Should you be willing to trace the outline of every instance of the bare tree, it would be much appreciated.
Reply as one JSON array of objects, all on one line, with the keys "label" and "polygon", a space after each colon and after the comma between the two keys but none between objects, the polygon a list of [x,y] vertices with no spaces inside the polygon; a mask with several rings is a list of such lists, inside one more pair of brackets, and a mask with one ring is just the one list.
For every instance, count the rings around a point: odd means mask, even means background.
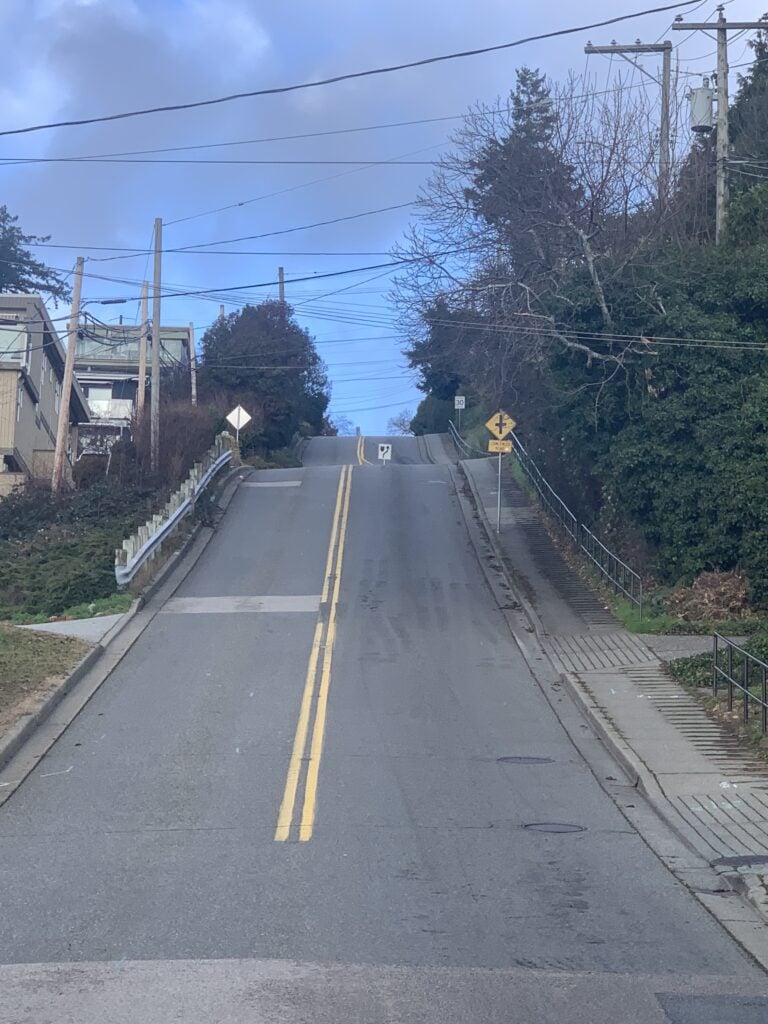
[{"label": "bare tree", "polygon": [[388,423],[388,434],[393,435],[409,435],[412,433],[411,428],[411,422],[413,418],[413,413],[409,410],[405,410],[392,417]]}]

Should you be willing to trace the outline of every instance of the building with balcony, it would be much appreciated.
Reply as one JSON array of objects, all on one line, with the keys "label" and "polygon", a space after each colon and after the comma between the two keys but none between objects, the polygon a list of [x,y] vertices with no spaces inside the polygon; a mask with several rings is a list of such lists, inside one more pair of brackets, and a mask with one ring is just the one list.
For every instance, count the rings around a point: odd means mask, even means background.
[{"label": "building with balcony", "polygon": [[[130,435],[137,402],[139,383],[141,325],[112,324],[104,325],[86,318],[79,327],[75,359],[75,375],[86,396],[90,412],[90,425],[81,435],[84,451],[102,451],[117,439]],[[189,378],[191,357],[194,343],[192,325],[184,327],[162,327],[160,333],[160,369],[165,373],[175,370]],[[147,337],[145,400],[148,406],[151,362],[151,337]]]},{"label": "building with balcony", "polygon": [[[1,295],[0,299],[0,496],[7,494],[16,486],[30,479],[51,480],[66,353],[40,295]],[[70,428],[65,476],[71,482],[71,467],[77,453],[79,428],[88,423],[89,413],[85,397],[77,382],[73,382],[69,409]]]}]

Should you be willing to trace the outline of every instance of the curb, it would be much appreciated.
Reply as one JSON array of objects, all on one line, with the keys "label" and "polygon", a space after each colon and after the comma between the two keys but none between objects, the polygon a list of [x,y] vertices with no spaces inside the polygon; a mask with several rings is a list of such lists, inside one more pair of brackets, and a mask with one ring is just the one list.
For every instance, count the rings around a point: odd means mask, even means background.
[{"label": "curb", "polygon": [[416,435],[417,446],[428,463],[435,465],[436,461],[432,454],[429,444],[425,435]]},{"label": "curb", "polygon": [[[762,921],[768,925],[768,889],[757,874],[744,872],[722,872],[711,864],[711,858],[698,849],[684,822],[680,820],[652,772],[625,741],[621,735],[590,701],[575,675],[563,672],[552,662],[541,623],[535,610],[515,585],[515,581],[506,564],[471,475],[459,460],[457,469],[468,485],[480,526],[509,587],[537,639],[540,649],[555,671],[561,684],[566,687],[578,710],[602,742],[606,750],[626,775],[631,785],[641,793],[655,813],[683,844],[697,857],[708,863],[729,889],[742,897],[756,912]],[[499,598],[498,587],[488,571],[470,530],[470,537],[481,568],[500,608],[505,610]],[[530,665],[531,672],[535,675],[535,667]]]},{"label": "curb", "polygon": [[[6,765],[19,751],[35,731],[52,713],[62,700],[99,659],[104,652],[104,647],[100,642],[86,654],[67,677],[54,687],[36,711],[21,717],[4,735],[0,736],[0,768]],[[118,622],[112,630],[122,625]]]},{"label": "curb", "polygon": [[[0,739],[0,771],[4,768],[19,752],[39,727],[45,723],[63,700],[96,664],[179,566],[199,537],[204,527],[198,523],[182,546],[169,557],[155,576],[142,591],[125,614],[83,658],[75,667],[69,675],[57,683],[38,708],[33,712],[20,718]],[[236,491],[238,482],[234,482],[233,477],[242,473],[242,467],[234,467],[221,486],[221,507],[226,511]],[[204,552],[214,532],[211,528],[206,537],[174,589],[180,585]],[[112,673],[111,668],[93,691],[94,694]],[[62,733],[79,713],[80,708],[69,722],[63,726]],[[143,627],[124,653],[143,632]]]},{"label": "curb", "polygon": [[524,612],[535,635],[542,645],[545,634],[540,620],[535,610],[528,600],[515,586],[514,578],[508,568],[494,531],[487,519],[483,505],[473,478],[463,465],[463,459],[457,463],[459,471],[470,490],[475,508],[484,534],[507,580],[517,602]]}]

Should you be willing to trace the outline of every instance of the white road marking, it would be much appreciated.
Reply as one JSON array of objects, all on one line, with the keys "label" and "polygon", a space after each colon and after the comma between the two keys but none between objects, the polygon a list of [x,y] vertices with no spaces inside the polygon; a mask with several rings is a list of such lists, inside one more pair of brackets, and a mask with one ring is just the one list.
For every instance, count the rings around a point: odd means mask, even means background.
[{"label": "white road marking", "polygon": [[302,481],[298,480],[288,480],[286,481],[262,482],[246,482],[241,486],[248,488],[296,488],[301,486]]},{"label": "white road marking", "polygon": [[59,771],[48,773],[44,773],[39,776],[43,778],[61,775],[67,774],[72,771],[74,766],[70,766],[67,770]]},{"label": "white road marking", "polygon": [[220,614],[243,613],[317,613],[320,605],[320,595],[250,596],[236,596],[188,597],[171,598],[162,609],[161,614]]}]

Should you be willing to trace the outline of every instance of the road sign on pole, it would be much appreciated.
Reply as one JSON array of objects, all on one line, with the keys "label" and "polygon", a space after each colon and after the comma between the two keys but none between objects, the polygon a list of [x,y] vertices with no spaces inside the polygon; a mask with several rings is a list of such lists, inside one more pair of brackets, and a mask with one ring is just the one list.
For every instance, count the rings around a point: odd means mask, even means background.
[{"label": "road sign on pole", "polygon": [[511,440],[501,440],[493,439],[488,441],[488,452],[496,454],[510,454],[514,448]]},{"label": "road sign on pole", "polygon": [[241,405],[239,405],[229,413],[226,418],[229,423],[235,428],[237,441],[239,445],[239,431],[243,428],[251,421],[252,417]]},{"label": "road sign on pole", "polygon": [[392,443],[378,443],[378,459],[384,464],[388,461],[390,461],[392,456]]},{"label": "road sign on pole", "polygon": [[502,455],[512,451],[512,442],[504,439],[515,429],[516,422],[503,410],[499,410],[485,423],[486,427],[495,439],[488,442],[488,452],[498,453],[497,490],[497,516],[496,533],[500,534],[501,516]]},{"label": "road sign on pole", "polygon": [[516,423],[505,411],[499,410],[485,424],[490,433],[499,440],[503,440],[514,430]]}]

